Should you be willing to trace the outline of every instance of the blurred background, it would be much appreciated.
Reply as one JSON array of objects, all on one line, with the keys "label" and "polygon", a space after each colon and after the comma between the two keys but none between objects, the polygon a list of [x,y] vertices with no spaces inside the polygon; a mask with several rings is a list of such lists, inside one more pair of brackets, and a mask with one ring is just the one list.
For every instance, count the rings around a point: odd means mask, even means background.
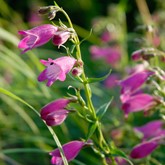
[{"label": "blurred background", "polygon": [[[60,57],[64,52],[63,48],[58,49],[50,42],[40,47],[21,55],[21,51],[16,47],[21,38],[18,34],[18,30],[26,30],[42,24],[51,23],[45,16],[38,15],[38,8],[42,6],[48,6],[54,4],[53,0],[0,0],[0,95],[0,165],[46,165],[50,164],[50,157],[47,153],[57,147],[48,130],[41,120],[28,106],[13,98],[12,94],[16,95],[31,105],[39,112],[40,108],[51,101],[66,96],[68,91],[67,89],[69,85],[79,87],[79,84],[68,76],[66,81],[62,83],[58,81],[50,88],[46,87],[45,83],[39,83],[36,78],[44,68],[39,61],[40,59],[55,58]],[[100,83],[92,84],[93,97],[94,105],[97,107],[109,101],[113,95],[114,99],[106,115],[102,121],[104,126],[103,129],[106,138],[114,140],[116,145],[128,154],[134,145],[137,144],[138,138],[131,132],[134,125],[142,124],[151,119],[156,117],[160,114],[156,114],[148,119],[144,118],[142,113],[130,116],[128,120],[124,120],[124,115],[120,107],[119,93],[120,89],[114,82],[123,78],[134,64],[130,59],[131,53],[145,45],[144,39],[146,28],[142,13],[141,13],[136,0],[56,0],[57,4],[63,8],[69,15],[80,38],[81,39],[88,37],[81,47],[86,72],[89,77],[100,77],[106,74],[112,68],[112,76]],[[87,131],[88,126],[80,122],[81,119],[71,114],[64,123],[60,126],[53,128],[57,134],[62,144],[75,139],[84,138]],[[161,0],[147,0],[147,5],[151,15],[152,20],[151,24],[156,28],[158,36],[154,41],[160,49],[164,50],[165,23],[165,2]],[[100,165],[99,158],[95,155],[91,149],[85,148],[77,158],[70,164],[89,165]],[[106,55],[95,54],[96,46],[103,47],[110,46],[110,53],[108,58]],[[163,154],[165,149],[160,147],[154,156],[162,162],[165,162],[165,159]],[[59,17],[65,23],[65,18],[58,12],[57,17],[53,21],[57,22]],[[137,161],[136,164],[142,165],[141,161]],[[90,32],[92,28],[92,33],[89,38]],[[70,93],[74,92],[71,89]]]}]

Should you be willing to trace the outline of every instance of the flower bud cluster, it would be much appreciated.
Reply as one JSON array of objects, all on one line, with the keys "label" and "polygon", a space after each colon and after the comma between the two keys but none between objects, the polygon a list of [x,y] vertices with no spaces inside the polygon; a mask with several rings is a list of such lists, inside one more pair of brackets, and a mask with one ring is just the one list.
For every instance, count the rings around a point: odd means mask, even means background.
[{"label": "flower bud cluster", "polygon": [[40,7],[38,11],[39,14],[43,15],[47,15],[49,20],[51,20],[55,18],[56,14],[60,9],[59,7],[55,6],[43,6],[45,7]]}]

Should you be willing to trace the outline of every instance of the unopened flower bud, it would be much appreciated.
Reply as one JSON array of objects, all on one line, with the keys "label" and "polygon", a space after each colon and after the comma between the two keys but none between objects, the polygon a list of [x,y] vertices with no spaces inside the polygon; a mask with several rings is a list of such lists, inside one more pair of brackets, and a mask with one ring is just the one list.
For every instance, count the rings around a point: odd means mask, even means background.
[{"label": "unopened flower bud", "polygon": [[70,37],[71,36],[70,32],[66,31],[59,31],[55,33],[52,40],[54,45],[57,45],[59,47],[65,43]]},{"label": "unopened flower bud", "polygon": [[139,50],[137,50],[132,53],[132,57],[131,55],[133,61],[137,61],[142,60],[143,50],[141,49]]},{"label": "unopened flower bud", "polygon": [[45,7],[40,7],[38,11],[40,15],[41,14],[44,15],[48,15],[48,19],[51,20],[55,18],[56,14],[56,12],[60,11],[59,10],[59,7],[55,6],[43,6]]},{"label": "unopened flower bud", "polygon": [[81,60],[77,60],[75,64],[76,67],[83,67],[83,61]]},{"label": "unopened flower bud", "polygon": [[40,7],[38,11],[39,14],[48,14],[50,10],[50,6],[43,6],[45,7]]},{"label": "unopened flower bud", "polygon": [[155,49],[151,48],[143,48],[145,49],[141,49],[133,52],[132,55],[132,59],[135,61],[145,60],[148,61],[156,55]]},{"label": "unopened flower bud", "polygon": [[48,14],[48,19],[50,20],[54,19],[56,15],[56,11],[54,9],[52,12],[51,10]]},{"label": "unopened flower bud", "polygon": [[74,67],[72,70],[72,75],[75,76],[80,76],[81,75],[83,71],[81,67]]}]

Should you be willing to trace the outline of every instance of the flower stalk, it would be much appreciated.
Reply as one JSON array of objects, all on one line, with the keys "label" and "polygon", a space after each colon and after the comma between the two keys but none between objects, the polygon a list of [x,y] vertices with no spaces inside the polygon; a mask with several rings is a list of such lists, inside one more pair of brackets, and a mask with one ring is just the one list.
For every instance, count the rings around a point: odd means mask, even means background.
[{"label": "flower stalk", "polygon": [[[84,68],[82,65],[82,71],[81,78],[80,78],[82,83],[84,87],[85,95],[86,97],[88,110],[90,111],[93,119],[93,121],[97,122],[97,127],[96,129],[98,132],[99,137],[98,137],[100,148],[101,148],[103,152],[110,155],[110,149],[103,135],[101,128],[101,124],[98,120],[94,106],[92,100],[92,94],[90,86],[88,82],[88,79],[85,74]],[[83,61],[82,60],[81,51],[80,47],[80,43],[78,35],[77,35],[75,31],[75,34],[73,38],[74,43],[76,46],[76,56],[77,60]],[[59,11],[61,11],[65,16],[68,21],[70,28],[73,28],[74,30],[73,25],[71,21],[70,18],[66,12],[61,8]],[[116,165],[116,163],[114,159],[110,156],[111,160],[111,165]],[[106,160],[105,155],[103,158],[103,163],[104,165],[108,165],[107,161]]]}]

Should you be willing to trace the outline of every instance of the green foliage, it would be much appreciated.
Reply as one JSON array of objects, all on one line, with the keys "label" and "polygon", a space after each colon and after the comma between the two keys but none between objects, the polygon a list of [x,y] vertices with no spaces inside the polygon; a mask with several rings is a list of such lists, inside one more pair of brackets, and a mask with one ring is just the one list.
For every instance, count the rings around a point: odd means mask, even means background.
[{"label": "green foliage", "polygon": [[[76,88],[81,90],[82,87],[80,79],[73,77],[71,74],[67,76],[67,81],[61,83],[57,81],[51,88],[46,87],[44,83],[39,83],[36,78],[44,68],[39,61],[40,59],[55,58],[59,57],[65,53],[64,48],[56,49],[50,42],[42,47],[31,50],[22,56],[17,46],[20,39],[18,35],[18,30],[23,29],[27,29],[45,23],[51,23],[41,16],[37,22],[29,21],[30,14],[36,14],[36,8],[45,5],[53,5],[53,1],[39,1],[25,0],[24,2],[16,1],[14,4],[8,1],[1,0],[0,9],[0,102],[0,165],[12,164],[17,165],[32,165],[40,164],[45,165],[49,164],[50,158],[47,153],[61,145],[55,143],[50,132],[58,136],[61,144],[68,142],[81,136],[84,139],[89,139],[97,129],[98,124],[97,122],[87,125],[85,121],[81,118],[70,115],[64,124],[49,130],[40,118],[39,114],[41,107],[53,100],[58,98],[65,97],[68,90],[68,86],[72,85]],[[131,115],[126,120],[121,110],[119,98],[120,96],[119,87],[114,87],[110,89],[105,86],[105,81],[112,73],[119,73],[121,79],[126,76],[126,69],[133,64],[130,58],[130,54],[140,46],[144,45],[145,35],[144,29],[138,34],[134,32],[136,26],[142,23],[134,1],[129,2],[124,0],[116,1],[104,1],[100,2],[95,0],[72,0],[70,1],[57,1],[58,5],[63,7],[69,14],[73,20],[74,27],[80,37],[82,56],[84,63],[85,70],[88,74],[87,82],[91,83],[93,95],[92,99],[95,106],[98,107],[96,113],[98,118],[103,124],[102,130],[106,138],[114,141],[116,147],[112,148],[112,156],[124,158],[130,164],[134,163],[138,165],[147,164],[164,164],[165,160],[163,153],[165,152],[163,147],[159,147],[150,157],[139,160],[135,160],[128,158],[131,150],[136,144],[140,142],[140,136],[135,134],[133,130],[134,126],[142,125],[148,121],[165,116],[163,107],[158,107],[162,110],[145,119],[142,113]],[[110,65],[104,60],[99,59],[95,60],[90,56],[89,47],[94,44],[101,46],[106,46],[118,44],[121,46],[122,55],[120,63],[116,65]],[[88,148],[84,148],[81,153],[71,164],[79,165],[92,164],[99,165],[103,162],[99,154]],[[151,14],[159,13],[159,19],[164,20],[164,9],[162,1],[151,1],[147,4],[152,8]],[[116,42],[103,43],[100,38],[101,34],[104,29],[112,30],[117,37]],[[157,47],[163,50],[165,44],[164,39],[164,24],[155,23],[154,26],[160,29],[159,33],[161,34],[160,39],[163,43]],[[82,99],[86,95],[82,91],[81,95]],[[91,22],[98,21],[95,27]],[[75,106],[74,109],[81,109],[85,108]],[[72,47],[72,43],[68,43],[67,47]],[[113,135],[113,131],[120,131]],[[155,64],[157,60],[151,61]],[[98,78],[89,78],[91,77],[100,77]],[[75,48],[70,52],[73,53]],[[159,65],[164,68],[163,64]],[[92,33],[90,30],[92,26]],[[135,40],[139,42],[132,42]],[[102,77],[99,75],[106,75]]]}]

